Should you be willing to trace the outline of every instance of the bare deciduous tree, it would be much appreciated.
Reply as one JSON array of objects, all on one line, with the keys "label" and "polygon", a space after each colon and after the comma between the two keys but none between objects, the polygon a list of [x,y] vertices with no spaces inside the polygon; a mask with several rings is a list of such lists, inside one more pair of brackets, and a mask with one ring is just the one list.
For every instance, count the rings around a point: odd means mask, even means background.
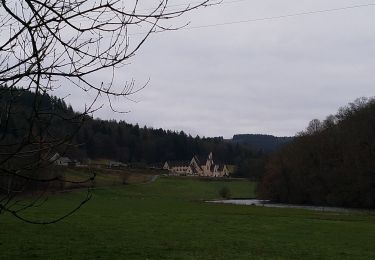
[{"label": "bare deciduous tree", "polygon": [[[30,220],[22,215],[25,210],[40,204],[48,188],[56,182],[70,182],[56,175],[51,175],[48,171],[52,155],[58,150],[69,148],[72,139],[89,115],[99,108],[95,103],[99,96],[107,96],[110,107],[114,110],[111,101],[113,97],[126,97],[139,91],[145,86],[135,87],[133,79],[120,88],[113,86],[113,77],[107,83],[90,80],[90,75],[101,70],[109,70],[114,76],[114,71],[128,62],[145,42],[152,33],[179,29],[179,27],[170,27],[164,22],[178,17],[189,11],[212,4],[211,0],[203,0],[199,3],[184,6],[178,5],[178,10],[168,11],[169,0],[157,0],[152,9],[141,9],[138,0],[129,1],[113,0],[1,0],[0,7],[0,165],[0,213],[8,212],[18,218],[31,223],[53,223],[71,215],[91,198],[90,190],[78,206],[57,219],[45,221]],[[56,89],[68,85],[81,89],[82,93],[91,92],[93,97],[81,113],[67,113],[66,107],[58,101],[44,102]],[[33,93],[30,109],[22,108],[23,90],[27,90]],[[39,195],[34,199],[26,203],[19,195],[32,189],[39,191]],[[62,131],[54,126],[60,122],[71,125]],[[84,182],[92,181],[94,176],[89,176]]]}]

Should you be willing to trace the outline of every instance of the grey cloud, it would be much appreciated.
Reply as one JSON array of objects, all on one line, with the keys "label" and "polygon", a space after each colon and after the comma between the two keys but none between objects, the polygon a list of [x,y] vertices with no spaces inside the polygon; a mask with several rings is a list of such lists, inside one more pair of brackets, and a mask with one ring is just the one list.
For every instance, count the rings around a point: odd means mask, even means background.
[{"label": "grey cloud", "polygon": [[[127,114],[114,114],[106,107],[95,115],[100,117],[121,119],[129,122],[186,131],[194,135],[219,136],[229,137],[237,133],[267,133],[279,135],[292,135],[305,128],[310,119],[323,117],[336,112],[338,108],[360,96],[373,96],[375,79],[375,32],[372,27],[375,22],[374,7],[295,17],[284,19],[164,33],[153,35],[128,65],[117,71],[116,85],[120,85],[133,77],[141,84],[151,78],[149,86],[131,98],[140,101],[139,103],[123,100],[116,101],[115,105],[123,110],[132,110]],[[211,8],[206,8],[179,21],[179,25],[189,19],[193,20],[191,26],[219,23],[250,18],[266,17],[300,11],[323,9],[358,4],[358,1],[304,1],[290,0],[286,1],[266,0],[264,1],[247,1]],[[81,106],[83,97],[71,96],[71,104]],[[94,75],[94,80],[99,81],[108,76],[108,73]]]}]

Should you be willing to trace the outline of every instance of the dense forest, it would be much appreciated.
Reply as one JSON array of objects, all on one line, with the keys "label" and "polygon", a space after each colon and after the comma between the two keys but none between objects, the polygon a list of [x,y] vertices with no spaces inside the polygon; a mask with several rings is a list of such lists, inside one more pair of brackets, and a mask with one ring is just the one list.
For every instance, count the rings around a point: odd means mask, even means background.
[{"label": "dense forest", "polygon": [[270,135],[260,134],[237,134],[232,137],[232,142],[236,143],[245,144],[252,148],[255,151],[262,151],[266,153],[272,152],[277,150],[283,146],[285,144],[289,142],[294,138],[292,137],[278,137]]},{"label": "dense forest", "polygon": [[356,207],[375,208],[375,98],[361,98],[340,109],[336,115],[331,115],[322,121],[315,119],[310,122],[306,130],[300,133],[290,142],[273,155],[269,160],[266,166],[266,172],[258,189],[261,197],[280,202]]},{"label": "dense forest", "polygon": [[168,130],[148,128],[147,126],[141,127],[121,121],[117,122],[97,119],[93,119],[86,122],[81,131],[79,131],[75,138],[75,142],[80,145],[75,156],[81,158],[105,158],[129,163],[134,162],[150,164],[161,162],[168,160],[189,160],[195,154],[206,157],[212,150],[216,160],[233,164],[238,159],[253,154],[250,150],[240,145],[234,145],[224,141],[222,137],[210,138],[202,138],[198,136],[194,137],[188,135],[182,131],[178,132]]},{"label": "dense forest", "polygon": [[[44,93],[39,98],[39,109],[47,114],[51,112],[61,115],[48,122],[48,133],[59,138],[74,133],[69,145],[59,146],[55,152],[66,155],[74,159],[82,161],[89,159],[108,159],[136,165],[154,165],[169,160],[190,160],[193,155],[197,155],[205,157],[212,151],[216,162],[237,165],[237,175],[243,177],[259,178],[262,170],[264,154],[260,152],[255,152],[246,145],[231,142],[220,137],[206,138],[197,136],[193,137],[182,131],[178,132],[169,130],[157,129],[130,124],[124,121],[120,121],[95,119],[90,116],[84,116],[82,125],[63,118],[79,118],[79,113],[74,112],[73,108],[62,100]],[[22,129],[27,129],[29,123],[27,119],[33,108],[34,94],[29,91],[14,89],[11,96],[17,96],[17,100],[13,104],[12,110],[18,113],[11,113],[7,127],[0,127],[0,133],[5,134],[10,142],[20,142],[23,137]],[[3,113],[6,109],[5,105],[10,97],[8,89],[3,89],[0,98]],[[38,127],[43,129],[43,124]]]}]

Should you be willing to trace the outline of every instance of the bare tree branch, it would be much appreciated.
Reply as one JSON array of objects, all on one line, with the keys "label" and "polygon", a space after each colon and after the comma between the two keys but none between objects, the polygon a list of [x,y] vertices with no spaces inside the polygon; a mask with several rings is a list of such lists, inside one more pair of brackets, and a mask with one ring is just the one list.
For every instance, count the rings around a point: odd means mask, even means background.
[{"label": "bare tree branch", "polygon": [[[53,154],[73,146],[72,140],[93,112],[102,107],[95,105],[101,96],[106,97],[110,108],[115,112],[122,112],[113,107],[112,99],[119,96],[131,101],[129,96],[138,92],[147,86],[148,82],[137,87],[133,79],[122,86],[114,86],[114,70],[127,64],[153,32],[175,30],[184,26],[172,26],[167,22],[195,9],[211,5],[213,0],[204,0],[195,4],[189,4],[177,10],[167,11],[169,0],[155,0],[155,7],[151,9],[143,9],[138,0],[129,1],[113,0],[0,0],[0,176],[0,213],[8,212],[17,218],[29,223],[42,224],[54,223],[71,215],[84,205],[92,197],[89,188],[86,196],[78,206],[63,216],[50,221],[37,221],[28,219],[20,214],[29,208],[38,206],[43,201],[51,183],[58,182],[84,183],[93,181],[95,174],[81,181],[72,181],[53,174],[49,171]],[[94,94],[92,100],[88,101],[81,113],[67,112],[67,107],[61,107],[61,101],[49,101],[52,106],[46,106],[45,101],[62,85],[68,85],[82,92]],[[109,71],[112,76],[107,83],[93,81],[89,76],[100,71]],[[33,200],[22,204],[22,194],[31,190],[43,191]],[[31,110],[22,106],[25,90],[32,92]],[[69,125],[63,134],[55,125],[59,124]],[[140,28],[145,33],[133,37],[132,33],[139,32]]]}]

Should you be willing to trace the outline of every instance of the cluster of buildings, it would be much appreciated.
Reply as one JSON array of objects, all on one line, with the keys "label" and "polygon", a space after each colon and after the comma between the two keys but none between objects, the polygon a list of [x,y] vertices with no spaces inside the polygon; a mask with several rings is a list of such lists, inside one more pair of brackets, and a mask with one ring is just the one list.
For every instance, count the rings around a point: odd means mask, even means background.
[{"label": "cluster of buildings", "polygon": [[206,160],[198,158],[198,156],[194,156],[190,161],[166,161],[164,164],[163,169],[168,170],[171,175],[184,176],[191,176],[214,177],[229,177],[230,173],[227,165],[223,164],[215,164],[213,160],[213,156],[211,152]]},{"label": "cluster of buildings", "polygon": [[104,168],[116,168],[127,167],[127,164],[126,164],[116,161],[107,160],[93,161],[89,159],[85,161],[85,164],[83,164],[79,161],[74,159],[72,159],[66,156],[62,156],[58,153],[56,153],[48,160],[53,164],[59,166],[79,167],[79,166],[83,167],[87,167],[89,165],[93,167]]},{"label": "cluster of buildings", "polygon": [[[215,164],[213,158],[212,151],[206,159],[200,158],[196,155],[189,161],[166,161],[163,165],[163,170],[168,170],[170,175],[181,176],[189,176],[212,177],[229,177],[231,173],[228,165],[224,164]],[[82,164],[77,160],[72,159],[65,156],[56,153],[50,158],[50,162],[58,166],[67,166],[72,167],[83,166],[81,167],[88,166]],[[125,167],[128,165],[118,162],[112,161],[108,161],[100,163],[89,160],[89,165],[99,167],[114,168]]]}]

